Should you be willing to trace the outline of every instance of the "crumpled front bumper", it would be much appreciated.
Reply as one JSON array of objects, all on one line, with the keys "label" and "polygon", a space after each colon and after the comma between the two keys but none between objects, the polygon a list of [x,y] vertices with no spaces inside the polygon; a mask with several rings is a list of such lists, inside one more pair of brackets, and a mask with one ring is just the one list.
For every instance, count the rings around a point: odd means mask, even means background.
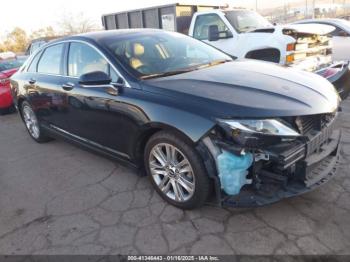
[{"label": "crumpled front bumper", "polygon": [[[305,178],[304,182],[299,179],[292,179],[285,183],[275,184],[277,183],[267,183],[257,190],[250,187],[243,187],[239,195],[233,196],[223,196],[221,199],[221,206],[238,207],[255,207],[262,206],[274,203],[286,198],[300,195],[311,191],[326,183],[336,174],[340,151],[341,130],[335,130],[330,137],[329,142],[321,146],[318,151],[308,156],[303,160],[299,161],[297,164],[299,167],[297,171],[300,175],[305,174]],[[263,175],[272,180],[279,178],[277,174],[267,172],[261,175]]]}]

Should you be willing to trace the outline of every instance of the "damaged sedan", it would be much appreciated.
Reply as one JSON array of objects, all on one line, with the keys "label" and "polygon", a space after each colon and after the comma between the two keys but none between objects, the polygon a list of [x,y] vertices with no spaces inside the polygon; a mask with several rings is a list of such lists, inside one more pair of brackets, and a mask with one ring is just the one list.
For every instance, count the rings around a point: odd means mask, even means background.
[{"label": "damaged sedan", "polygon": [[334,127],[339,109],[339,96],[330,82],[315,74],[282,67],[276,64],[252,60],[236,60],[209,45],[181,34],[149,29],[134,29],[90,33],[57,40],[41,47],[11,79],[14,102],[31,138],[40,143],[47,142],[54,138],[64,138],[71,142],[131,165],[145,171],[158,193],[168,202],[182,209],[192,209],[209,202],[224,206],[244,207],[265,205],[310,191],[330,180],[336,173],[341,132]]}]

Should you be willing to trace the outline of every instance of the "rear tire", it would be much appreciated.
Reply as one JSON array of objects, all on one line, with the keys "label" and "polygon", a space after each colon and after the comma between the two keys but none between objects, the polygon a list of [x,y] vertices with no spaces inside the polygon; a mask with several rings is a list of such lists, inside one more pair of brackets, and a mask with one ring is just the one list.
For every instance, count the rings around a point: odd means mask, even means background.
[{"label": "rear tire", "polygon": [[184,209],[193,209],[202,206],[206,201],[210,193],[211,186],[211,182],[208,176],[202,160],[192,145],[191,145],[174,133],[165,131],[162,131],[155,134],[151,137],[146,145],[144,156],[144,162],[146,171],[150,178],[151,182],[160,196],[169,203],[177,207]]},{"label": "rear tire", "polygon": [[39,143],[43,143],[51,141],[52,139],[45,134],[40,125],[40,123],[34,111],[28,102],[24,101],[21,105],[21,112],[24,123],[29,134],[35,141]]}]

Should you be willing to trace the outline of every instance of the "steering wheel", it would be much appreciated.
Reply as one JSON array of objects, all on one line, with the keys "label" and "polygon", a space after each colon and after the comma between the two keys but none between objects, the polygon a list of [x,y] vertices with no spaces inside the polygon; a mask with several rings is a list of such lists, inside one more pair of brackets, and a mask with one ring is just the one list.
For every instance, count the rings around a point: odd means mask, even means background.
[{"label": "steering wheel", "polygon": [[181,64],[182,65],[186,66],[187,64],[188,63],[184,63],[189,59],[187,57],[181,56],[179,57],[175,57],[167,60],[169,61],[166,62],[165,69],[167,70],[171,69],[173,70],[175,68],[181,68]]},{"label": "steering wheel", "polygon": [[138,67],[137,66],[136,70],[141,73],[144,74],[150,74],[151,72],[150,68],[148,68],[150,67],[146,65],[142,65]]}]

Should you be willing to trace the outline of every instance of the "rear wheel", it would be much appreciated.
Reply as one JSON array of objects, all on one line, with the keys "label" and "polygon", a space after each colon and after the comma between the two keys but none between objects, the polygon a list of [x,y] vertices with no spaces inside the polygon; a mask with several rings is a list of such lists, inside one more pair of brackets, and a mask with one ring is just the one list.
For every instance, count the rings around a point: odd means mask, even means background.
[{"label": "rear wheel", "polygon": [[176,135],[169,132],[159,132],[150,138],[146,146],[144,159],[146,170],[150,177],[152,184],[163,199],[175,206],[185,209],[191,209],[202,206],[207,199],[210,191],[210,180],[205,169],[202,161],[194,148]]},{"label": "rear wheel", "polygon": [[38,119],[35,113],[32,108],[28,102],[24,101],[21,105],[21,111],[23,119],[24,122],[28,132],[30,135],[36,142],[41,143],[47,142],[51,140],[53,140],[46,135],[45,135],[40,126],[39,120]]}]

